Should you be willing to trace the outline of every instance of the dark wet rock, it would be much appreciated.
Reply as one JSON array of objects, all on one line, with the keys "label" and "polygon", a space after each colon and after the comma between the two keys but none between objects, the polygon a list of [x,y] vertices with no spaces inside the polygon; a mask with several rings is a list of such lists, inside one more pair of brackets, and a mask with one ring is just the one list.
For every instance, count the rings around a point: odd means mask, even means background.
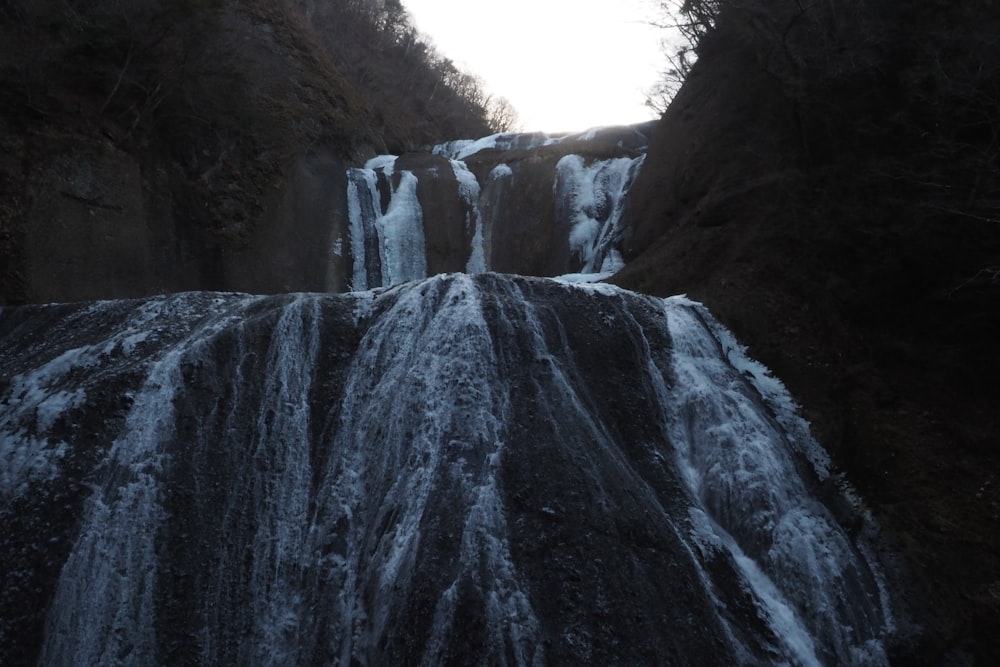
[{"label": "dark wet rock", "polygon": [[[400,156],[396,163],[396,169],[409,171],[418,177],[417,195],[422,209],[428,275],[462,271],[466,270],[473,231],[466,222],[471,210],[460,196],[459,187],[452,165],[447,159],[427,153],[411,153]],[[394,177],[398,185],[399,174]]]}]

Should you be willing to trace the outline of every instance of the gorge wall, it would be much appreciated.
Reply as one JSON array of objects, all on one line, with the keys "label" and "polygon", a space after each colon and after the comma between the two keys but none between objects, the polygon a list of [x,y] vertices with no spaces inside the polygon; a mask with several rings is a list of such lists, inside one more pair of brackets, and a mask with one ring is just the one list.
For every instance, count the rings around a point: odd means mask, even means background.
[{"label": "gorge wall", "polygon": [[[270,193],[263,193],[255,222],[232,220],[228,229],[202,226],[176,207],[167,163],[147,163],[105,141],[69,136],[57,139],[50,137],[19,148],[31,167],[19,186],[16,238],[9,238],[5,301],[12,302],[68,301],[101,298],[127,298],[166,292],[211,288],[263,292],[324,289],[327,261],[321,249],[336,227],[344,200],[336,187],[346,188],[344,161],[326,149],[312,148],[298,156]],[[211,207],[227,206],[216,200]]]},{"label": "gorge wall", "polygon": [[754,3],[722,3],[717,26],[699,46],[697,63],[660,124],[626,210],[625,268],[611,281],[636,290],[663,295],[685,293],[704,302],[785,381],[804,406],[818,436],[902,548],[923,630],[907,661],[919,664],[992,664],[1000,659],[1000,572],[998,457],[1000,362],[993,334],[1000,326],[1000,226],[997,214],[1000,173],[995,157],[1000,116],[993,101],[998,80],[997,16],[981,4],[863,2],[840,14],[833,3],[770,2],[766,11]]},{"label": "gorge wall", "polygon": [[[93,3],[75,8],[69,3],[11,3],[0,12],[1,137],[0,174],[0,299],[8,303],[141,296],[165,291],[240,285],[249,290],[323,288],[309,254],[315,236],[330,233],[329,207],[321,200],[352,154],[379,141],[362,123],[369,109],[337,72],[321,66],[306,25],[295,26],[284,8],[268,3],[162,3],[152,0],[138,3]],[[290,253],[308,268],[302,272],[289,266]]]}]

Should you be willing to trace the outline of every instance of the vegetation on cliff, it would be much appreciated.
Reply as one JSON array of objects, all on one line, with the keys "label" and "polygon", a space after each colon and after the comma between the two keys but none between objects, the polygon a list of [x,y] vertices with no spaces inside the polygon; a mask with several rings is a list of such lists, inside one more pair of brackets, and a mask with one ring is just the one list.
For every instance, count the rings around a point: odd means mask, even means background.
[{"label": "vegetation on cliff", "polygon": [[994,334],[1000,327],[1000,19],[989,2],[851,0],[845,2],[685,0],[686,15],[696,40],[683,62],[693,65],[666,113],[631,201],[634,232],[626,247],[631,262],[616,280],[627,286],[663,294],[686,292],[707,302],[802,399],[823,442],[862,493],[904,555],[917,630],[896,658],[924,664],[993,664],[1000,659],[996,630],[1000,625],[1000,473],[997,450],[1000,362]]},{"label": "vegetation on cliff", "polygon": [[386,139],[385,151],[401,153],[416,147],[458,138],[473,138],[516,129],[517,113],[506,99],[490,93],[479,77],[456,66],[454,62],[437,52],[430,38],[418,32],[400,0],[298,0],[297,5],[314,31],[326,54],[352,85],[368,100],[374,116],[372,122]]}]

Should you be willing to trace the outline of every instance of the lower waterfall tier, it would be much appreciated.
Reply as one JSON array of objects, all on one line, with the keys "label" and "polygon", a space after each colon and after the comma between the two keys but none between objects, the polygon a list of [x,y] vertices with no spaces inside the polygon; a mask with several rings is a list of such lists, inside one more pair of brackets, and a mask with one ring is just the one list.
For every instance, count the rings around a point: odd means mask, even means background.
[{"label": "lower waterfall tier", "polygon": [[0,563],[0,662],[55,665],[240,664],[517,664],[882,664],[892,621],[879,571],[870,556],[866,525],[829,477],[827,463],[781,386],[699,305],[681,298],[654,299],[603,285],[585,286],[489,274],[442,276],[367,293],[262,297],[212,293],[0,310]]}]

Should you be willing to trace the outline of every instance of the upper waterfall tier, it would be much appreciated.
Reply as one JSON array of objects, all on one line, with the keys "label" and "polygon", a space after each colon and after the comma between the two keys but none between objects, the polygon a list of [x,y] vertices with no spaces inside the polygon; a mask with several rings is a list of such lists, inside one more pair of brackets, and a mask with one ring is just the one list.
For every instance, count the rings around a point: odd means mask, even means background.
[{"label": "upper waterfall tier", "polygon": [[595,129],[578,135],[501,134],[474,141],[455,141],[433,147],[429,152],[375,157],[363,167],[348,171],[347,199],[349,224],[332,238],[331,272],[338,277],[330,284],[346,284],[355,290],[394,284],[439,273],[492,271],[540,276],[589,273],[592,280],[612,274],[623,266],[619,247],[626,230],[624,214],[628,189],[638,174],[654,123],[637,126]]},{"label": "upper waterfall tier", "polygon": [[892,622],[877,566],[870,560],[865,520],[853,513],[782,387],[700,306],[682,298],[656,300],[612,288],[489,274],[454,274],[365,293],[263,297],[195,292],[146,300],[0,309],[0,542],[0,662],[6,664],[201,665],[458,664],[881,664]]}]

